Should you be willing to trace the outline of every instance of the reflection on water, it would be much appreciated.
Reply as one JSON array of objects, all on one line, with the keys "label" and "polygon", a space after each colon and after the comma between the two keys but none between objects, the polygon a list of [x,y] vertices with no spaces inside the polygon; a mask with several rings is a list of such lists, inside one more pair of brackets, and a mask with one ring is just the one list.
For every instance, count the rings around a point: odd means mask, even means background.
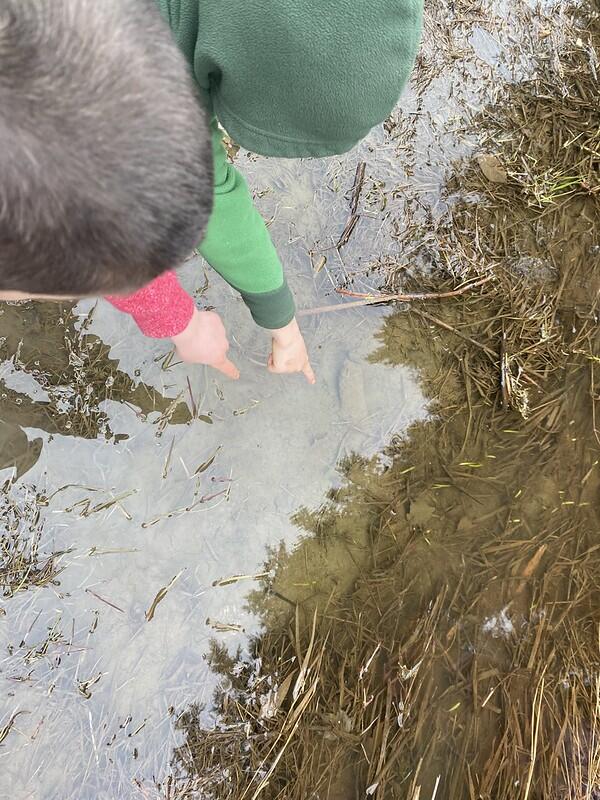
[{"label": "reflection on water", "polygon": [[184,403],[164,397],[156,390],[135,379],[121,370],[116,360],[109,357],[109,347],[96,337],[88,333],[96,310],[95,304],[86,315],[77,316],[71,307],[56,303],[9,303],[0,307],[0,327],[5,332],[0,341],[0,352],[3,362],[0,378],[0,440],[2,448],[0,468],[14,467],[18,478],[37,462],[43,439],[28,440],[23,428],[38,429],[47,433],[92,439],[102,436],[108,441],[117,442],[128,435],[111,430],[109,415],[100,406],[112,398],[136,408],[139,414],[146,416],[152,412],[160,412],[159,425],[184,423],[190,420],[189,410]]}]

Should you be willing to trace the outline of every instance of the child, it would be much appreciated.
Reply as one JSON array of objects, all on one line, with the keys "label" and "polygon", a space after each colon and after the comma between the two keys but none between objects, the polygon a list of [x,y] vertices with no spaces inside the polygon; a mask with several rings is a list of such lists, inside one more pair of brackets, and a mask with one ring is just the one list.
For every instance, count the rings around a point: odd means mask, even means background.
[{"label": "child", "polygon": [[198,311],[172,272],[200,241],[201,255],[240,293],[257,324],[273,332],[269,370],[277,373],[302,372],[312,384],[315,379],[295,316],[294,302],[266,227],[253,205],[245,180],[226,159],[217,119],[239,145],[269,157],[322,157],[347,151],[390,114],[413,64],[421,31],[421,0],[175,0],[0,0],[0,300],[30,297],[68,298],[104,294],[117,309],[130,313],[146,336],[172,338],[183,361],[212,365],[234,379],[240,374],[227,357],[228,341],[218,314]]}]

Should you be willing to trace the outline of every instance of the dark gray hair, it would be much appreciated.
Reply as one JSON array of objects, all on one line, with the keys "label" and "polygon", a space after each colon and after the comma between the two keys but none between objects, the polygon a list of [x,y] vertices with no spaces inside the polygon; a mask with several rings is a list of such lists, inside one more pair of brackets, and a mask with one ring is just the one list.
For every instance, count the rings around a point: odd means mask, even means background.
[{"label": "dark gray hair", "polygon": [[212,206],[212,160],[208,125],[188,67],[152,0],[0,0],[0,290],[61,295],[116,293],[138,288],[188,255],[200,239]]}]

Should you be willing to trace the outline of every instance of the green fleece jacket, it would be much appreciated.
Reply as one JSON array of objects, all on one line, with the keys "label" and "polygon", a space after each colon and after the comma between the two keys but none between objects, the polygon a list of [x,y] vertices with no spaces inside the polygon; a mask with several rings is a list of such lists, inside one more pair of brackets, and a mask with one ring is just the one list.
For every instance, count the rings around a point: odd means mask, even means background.
[{"label": "green fleece jacket", "polygon": [[294,304],[278,257],[263,221],[253,206],[245,179],[227,161],[215,119],[238,144],[261,155],[285,157],[322,157],[345,152],[367,135],[371,128],[385,120],[396,103],[413,65],[421,33],[422,0],[188,0],[156,0],[191,68],[213,122],[215,170],[215,205],[200,249],[203,256],[243,297],[258,324],[273,329],[287,324],[294,316]]}]

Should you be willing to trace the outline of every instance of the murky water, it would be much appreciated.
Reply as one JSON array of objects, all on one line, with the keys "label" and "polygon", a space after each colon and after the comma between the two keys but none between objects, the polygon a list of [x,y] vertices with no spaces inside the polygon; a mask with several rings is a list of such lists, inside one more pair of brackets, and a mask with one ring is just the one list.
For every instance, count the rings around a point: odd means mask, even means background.
[{"label": "murky water", "polygon": [[[300,507],[319,507],[328,489],[339,483],[338,462],[351,451],[372,457],[416,421],[428,418],[428,405],[412,367],[380,365],[369,360],[387,312],[373,308],[305,316],[303,324],[319,383],[311,388],[300,378],[275,378],[265,371],[269,339],[252,325],[239,298],[212,274],[199,302],[212,304],[223,314],[232,342],[232,358],[243,373],[240,383],[227,383],[210,370],[168,364],[166,344],[143,339],[129,320],[103,304],[80,303],[70,325],[107,345],[97,358],[93,397],[86,397],[75,352],[58,369],[52,360],[63,338],[56,333],[61,311],[41,312],[36,335],[50,344],[13,359],[27,325],[15,335],[15,319],[31,320],[32,311],[7,310],[1,333],[9,339],[3,371],[3,474],[8,479],[16,465],[19,479],[4,488],[4,524],[24,541],[35,541],[39,569],[56,553],[57,580],[46,583],[35,570],[24,573],[22,591],[7,592],[0,606],[0,796],[18,800],[98,800],[150,796],[145,789],[168,773],[173,749],[182,739],[173,726],[173,717],[194,702],[209,708],[216,679],[204,660],[213,637],[234,651],[261,625],[247,604],[269,552],[283,542],[290,551],[304,533],[291,519]],[[318,162],[267,161],[240,153],[239,166],[250,178],[302,310],[337,302],[334,287],[350,279],[358,292],[384,282],[386,259],[398,257],[398,240],[406,239],[415,220],[445,210],[440,191],[453,159],[472,150],[476,138],[462,134],[474,110],[490,99],[491,82],[512,80],[528,71],[521,51],[526,35],[511,45],[506,21],[482,12],[481,19],[459,22],[442,53],[434,38],[440,22],[432,17],[419,75],[429,82],[408,92],[387,131],[378,131],[347,157]],[[336,247],[351,216],[353,182],[359,163],[367,162],[357,224],[344,247]],[[195,258],[183,269],[183,283],[193,291],[204,285],[204,266]],[[53,370],[68,374],[71,388],[49,382]],[[537,27],[553,24],[538,8]],[[194,414],[193,421],[179,406],[183,401]],[[410,247],[400,255],[410,267]],[[80,427],[66,427],[75,415]],[[466,49],[457,61],[456,46]]]}]

